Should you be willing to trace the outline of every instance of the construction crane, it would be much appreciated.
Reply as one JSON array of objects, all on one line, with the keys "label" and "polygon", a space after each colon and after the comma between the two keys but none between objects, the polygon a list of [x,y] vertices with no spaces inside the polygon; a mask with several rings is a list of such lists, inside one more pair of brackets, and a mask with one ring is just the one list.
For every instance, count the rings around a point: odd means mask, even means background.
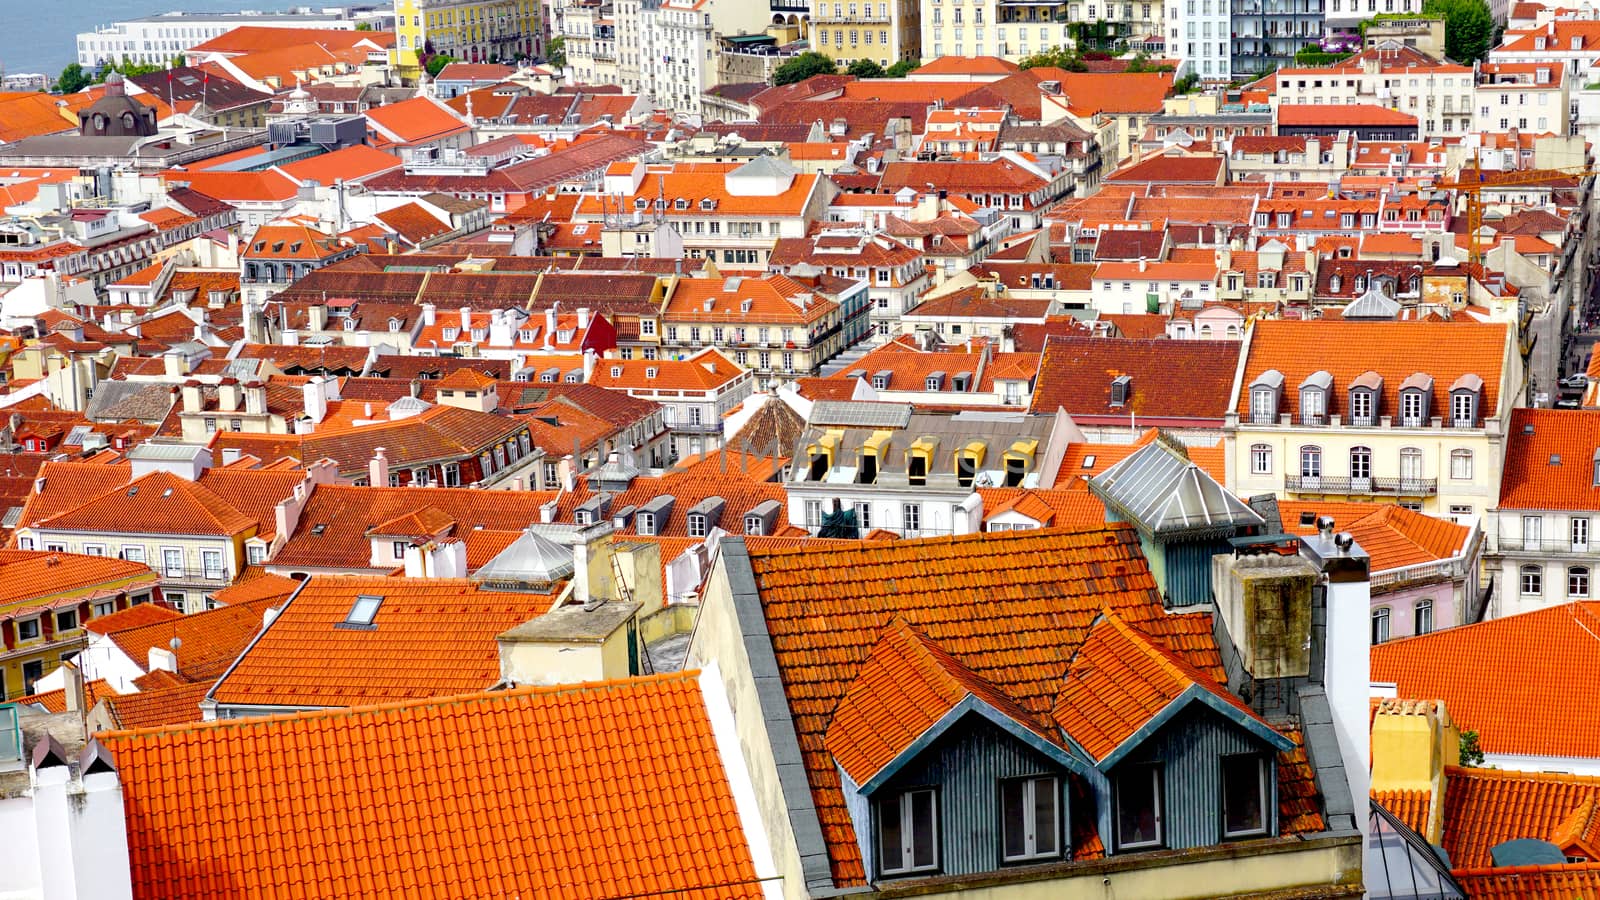
[{"label": "construction crane", "polygon": [[1483,253],[1480,234],[1483,222],[1483,204],[1480,196],[1482,191],[1519,185],[1537,184],[1560,178],[1584,178],[1600,174],[1600,169],[1592,167],[1502,171],[1483,169],[1475,158],[1470,168],[1465,166],[1459,171],[1456,179],[1436,182],[1434,186],[1440,189],[1453,189],[1465,196],[1468,227],[1468,262],[1481,265]]}]

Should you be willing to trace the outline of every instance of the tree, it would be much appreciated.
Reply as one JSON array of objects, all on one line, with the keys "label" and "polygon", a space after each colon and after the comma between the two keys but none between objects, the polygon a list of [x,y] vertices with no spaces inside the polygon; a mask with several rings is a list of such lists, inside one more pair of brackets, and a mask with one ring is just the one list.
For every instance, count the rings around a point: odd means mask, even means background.
[{"label": "tree", "polygon": [[1459,765],[1466,767],[1480,766],[1485,758],[1479,742],[1479,735],[1477,731],[1470,730],[1460,732],[1460,754]]},{"label": "tree", "polygon": [[890,66],[886,71],[886,77],[895,78],[903,78],[919,67],[919,63],[915,60],[903,59]]},{"label": "tree", "polygon": [[858,59],[847,68],[847,73],[861,79],[873,79],[886,77],[886,71],[879,63],[870,59]]},{"label": "tree", "polygon": [[1495,33],[1495,24],[1485,0],[1425,0],[1422,13],[1442,17],[1445,21],[1445,48],[1447,57],[1459,63],[1467,64],[1486,59]]},{"label": "tree", "polygon": [[126,78],[163,71],[169,68],[171,64],[149,63],[138,63],[127,60],[118,63],[114,63],[104,67],[98,72],[94,79],[96,83],[102,82],[113,72],[118,72]]},{"label": "tree", "polygon": [[1147,52],[1141,50],[1134,55],[1128,62],[1125,71],[1127,73],[1146,73],[1154,70],[1150,62],[1149,56]]},{"label": "tree", "polygon": [[358,22],[355,27],[355,31],[372,31],[374,26],[369,22]]},{"label": "tree", "polygon": [[65,67],[56,81],[54,90],[59,93],[75,93],[90,85],[94,81],[79,63],[73,62]]},{"label": "tree", "polygon": [[1182,77],[1174,84],[1173,89],[1174,94],[1181,95],[1197,92],[1199,88],[1198,77],[1195,73],[1191,72]]},{"label": "tree", "polygon": [[1020,68],[1025,69],[1048,67],[1060,68],[1070,72],[1086,72],[1087,67],[1082,54],[1075,48],[1056,46],[1041,53],[1024,57],[1019,63]]},{"label": "tree", "polygon": [[800,82],[819,74],[835,74],[837,65],[830,57],[815,51],[807,51],[796,56],[774,69],[772,81],[776,87]]},{"label": "tree", "polygon": [[558,36],[547,42],[545,50],[545,58],[549,65],[557,69],[565,67],[567,63],[567,57],[564,45],[564,38]]},{"label": "tree", "polygon": [[449,64],[457,61],[456,58],[448,54],[437,54],[428,58],[424,64],[424,67],[431,78],[437,78],[442,70]]}]

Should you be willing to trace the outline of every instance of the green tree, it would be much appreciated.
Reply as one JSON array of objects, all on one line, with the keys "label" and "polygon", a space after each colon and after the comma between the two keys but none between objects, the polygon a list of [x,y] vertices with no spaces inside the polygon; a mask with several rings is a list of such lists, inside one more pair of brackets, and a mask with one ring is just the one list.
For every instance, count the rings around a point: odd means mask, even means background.
[{"label": "green tree", "polygon": [[169,64],[151,63],[139,63],[125,60],[102,68],[94,78],[95,83],[103,82],[113,71],[122,74],[124,78],[164,71],[169,68]]},{"label": "green tree", "polygon": [[456,58],[448,54],[436,54],[427,59],[424,65],[425,68],[431,78],[437,78],[440,72],[449,64],[457,61]]},{"label": "green tree", "polygon": [[560,69],[567,64],[567,57],[564,45],[564,38],[558,36],[547,42],[545,50],[545,59],[550,66]]},{"label": "green tree", "polygon": [[819,74],[835,74],[837,65],[830,57],[815,51],[807,51],[785,62],[774,70],[772,79],[775,86],[781,86],[800,82]]},{"label": "green tree", "polygon": [[62,94],[78,92],[89,85],[94,81],[79,63],[74,62],[67,65],[63,70],[55,83],[55,91]]},{"label": "green tree", "polygon": [[1480,746],[1478,731],[1469,730],[1460,732],[1460,756],[1459,765],[1466,767],[1473,767],[1481,765],[1484,759],[1484,754]]},{"label": "green tree", "polygon": [[861,79],[873,79],[886,77],[886,70],[876,61],[869,59],[858,59],[848,67],[847,73]]},{"label": "green tree", "polygon": [[903,59],[890,66],[886,71],[886,77],[895,78],[903,78],[919,67],[919,63],[915,60]]},{"label": "green tree", "polygon": [[1495,33],[1495,23],[1485,0],[1425,0],[1423,14],[1442,17],[1445,21],[1445,48],[1447,57],[1459,63],[1469,65],[1473,62],[1486,59]]},{"label": "green tree", "polygon": [[1062,47],[1058,45],[1043,52],[1025,57],[1018,64],[1023,69],[1046,67],[1055,67],[1071,72],[1087,72],[1087,66],[1079,49]]},{"label": "green tree", "polygon": [[358,22],[355,27],[355,31],[372,31],[374,26],[369,22]]},{"label": "green tree", "polygon": [[1198,76],[1192,72],[1187,74],[1174,83],[1173,90],[1174,94],[1181,95],[1197,92],[1199,89]]}]

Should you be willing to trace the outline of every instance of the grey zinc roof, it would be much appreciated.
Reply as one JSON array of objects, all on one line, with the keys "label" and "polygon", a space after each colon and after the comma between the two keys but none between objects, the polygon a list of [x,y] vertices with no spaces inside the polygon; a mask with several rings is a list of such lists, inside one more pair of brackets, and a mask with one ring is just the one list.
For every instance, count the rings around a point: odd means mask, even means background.
[{"label": "grey zinc roof", "polygon": [[1200,532],[1231,531],[1241,526],[1265,524],[1263,517],[1222,486],[1200,467],[1191,461],[1183,447],[1162,436],[1088,481],[1090,490],[1111,508],[1146,531],[1158,536],[1175,536]]},{"label": "grey zinc roof", "polygon": [[909,425],[912,413],[912,406],[908,404],[818,400],[813,406],[808,424],[853,427],[904,428]]},{"label": "grey zinc roof", "polygon": [[1374,285],[1345,307],[1342,314],[1343,319],[1394,319],[1399,313],[1401,306],[1399,302],[1386,296]]}]

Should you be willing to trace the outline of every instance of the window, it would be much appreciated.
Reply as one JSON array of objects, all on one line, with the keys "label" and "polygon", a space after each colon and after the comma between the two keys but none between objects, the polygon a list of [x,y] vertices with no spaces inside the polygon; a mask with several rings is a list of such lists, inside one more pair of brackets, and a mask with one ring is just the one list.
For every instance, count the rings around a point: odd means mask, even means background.
[{"label": "window", "polygon": [[863,502],[857,501],[853,506],[856,516],[858,528],[862,534],[871,529],[871,504],[868,502]]},{"label": "window", "polygon": [[936,793],[931,787],[907,791],[878,803],[878,827],[880,870],[885,875],[935,870],[938,863]]},{"label": "window", "polygon": [[1465,390],[1452,395],[1452,422],[1455,427],[1472,427],[1475,423],[1475,395]]},{"label": "window", "polygon": [[208,579],[217,580],[224,578],[223,561],[222,552],[218,550],[201,550],[203,576]]},{"label": "window", "polygon": [[1315,479],[1320,478],[1322,471],[1322,457],[1320,448],[1313,446],[1303,446],[1300,451],[1301,461],[1301,477],[1307,479]]},{"label": "window", "polygon": [[1587,552],[1589,545],[1588,537],[1589,531],[1589,519],[1585,517],[1573,517],[1570,522],[1570,543],[1572,552]]},{"label": "window", "polygon": [[121,552],[121,556],[124,560],[136,562],[145,562],[145,547],[138,545],[124,545]]},{"label": "window", "polygon": [[903,526],[902,531],[904,536],[911,536],[917,534],[920,530],[920,517],[921,509],[919,503],[906,503],[902,505]]},{"label": "window", "polygon": [[56,616],[56,633],[71,631],[78,628],[78,612],[74,609],[59,611]]},{"label": "window", "polygon": [[384,598],[376,595],[358,595],[343,624],[359,626],[372,626],[376,615]]},{"label": "window", "polygon": [[1433,629],[1433,605],[1431,600],[1424,599],[1418,601],[1414,608],[1414,634],[1419,635],[1429,634]]},{"label": "window", "polygon": [[1252,474],[1272,474],[1272,450],[1269,444],[1253,444],[1250,451],[1250,470]]},{"label": "window", "polygon": [[409,546],[409,542],[401,540],[392,542],[392,555],[394,559],[399,560],[404,559],[407,547]]},{"label": "window", "polygon": [[1575,566],[1567,568],[1568,598],[1580,599],[1589,597],[1590,571],[1588,567]]},{"label": "window", "polygon": [[1350,395],[1350,412],[1353,425],[1362,426],[1369,426],[1373,424],[1373,393],[1369,391],[1353,391]]},{"label": "window", "polygon": [[36,617],[31,619],[21,620],[16,623],[17,637],[18,641],[31,641],[39,638],[41,634],[40,625],[40,620]]},{"label": "window", "polygon": [[1538,596],[1542,594],[1542,567],[1535,565],[1525,565],[1520,568],[1520,593],[1525,596]]},{"label": "window", "polygon": [[1370,482],[1372,470],[1372,452],[1370,448],[1358,446],[1351,449],[1349,456],[1349,469],[1351,480],[1365,484]]},{"label": "window", "polygon": [[1465,449],[1452,450],[1450,457],[1451,478],[1455,480],[1470,480],[1473,476],[1473,451]]},{"label": "window", "polygon": [[1524,542],[1524,549],[1538,549],[1542,535],[1542,520],[1540,516],[1522,516],[1522,534]]},{"label": "window", "polygon": [[1449,508],[1449,515],[1452,521],[1458,524],[1465,524],[1469,522],[1474,514],[1473,507],[1469,505],[1451,505]]},{"label": "window", "polygon": [[247,563],[251,565],[258,565],[265,562],[265,555],[266,547],[259,545],[247,545],[246,549],[247,557]]},{"label": "window", "polygon": [[1117,849],[1122,850],[1156,847],[1162,844],[1161,782],[1159,765],[1153,764],[1134,764],[1125,767],[1117,776],[1115,790],[1116,837]]},{"label": "window", "polygon": [[689,536],[694,537],[705,537],[707,529],[707,517],[703,514],[694,513],[687,516],[687,528]]},{"label": "window", "polygon": [[1035,777],[1003,781],[1001,787],[1002,858],[1007,862],[1056,857],[1060,852],[1059,781],[1054,777]]},{"label": "window", "polygon": [[1413,447],[1401,448],[1400,455],[1400,473],[1402,484],[1402,490],[1414,490],[1423,477],[1423,450]]},{"label": "window", "polygon": [[94,544],[83,544],[83,554],[91,556],[105,556],[105,549],[104,545]]},{"label": "window", "polygon": [[1251,405],[1251,422],[1258,424],[1272,424],[1276,411],[1275,392],[1270,390],[1252,390]]},{"label": "window", "polygon": [[1257,754],[1223,755],[1221,762],[1223,835],[1227,838],[1266,835],[1270,820],[1268,813],[1268,781],[1269,765],[1266,757]]},{"label": "window", "polygon": [[1390,635],[1390,610],[1386,606],[1372,610],[1371,617],[1371,643],[1378,644],[1387,641]]},{"label": "window", "polygon": [[164,575],[168,577],[184,577],[183,551],[178,549],[162,549]]}]

